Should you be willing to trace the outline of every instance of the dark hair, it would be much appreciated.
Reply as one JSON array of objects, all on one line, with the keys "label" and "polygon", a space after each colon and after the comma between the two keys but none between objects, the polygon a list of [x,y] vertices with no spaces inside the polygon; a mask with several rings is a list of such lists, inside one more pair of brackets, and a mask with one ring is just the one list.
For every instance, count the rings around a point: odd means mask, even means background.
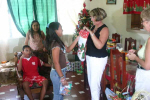
[{"label": "dark hair", "polygon": [[36,21],[38,23],[39,27],[38,33],[41,38],[42,36],[40,28],[40,25],[38,21],[34,20],[35,21],[32,21],[30,30],[29,30],[31,33],[32,38],[35,38],[33,37],[34,31],[32,27],[32,26]]},{"label": "dark hair", "polygon": [[22,49],[24,51],[25,48],[30,48],[30,49],[32,48],[28,45],[24,45]]},{"label": "dark hair", "polygon": [[64,49],[64,44],[56,33],[55,31],[58,30],[58,29],[60,25],[60,23],[58,22],[53,22],[51,23],[50,23],[48,28],[46,28],[46,46],[47,50],[51,50],[51,46],[53,41],[57,42],[61,47],[62,48]]}]

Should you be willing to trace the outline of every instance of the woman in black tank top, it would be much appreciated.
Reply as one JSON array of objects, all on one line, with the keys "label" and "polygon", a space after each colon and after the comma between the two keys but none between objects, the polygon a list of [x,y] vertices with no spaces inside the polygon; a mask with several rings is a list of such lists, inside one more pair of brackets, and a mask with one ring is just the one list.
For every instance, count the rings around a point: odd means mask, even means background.
[{"label": "woman in black tank top", "polygon": [[109,34],[108,28],[107,27],[102,21],[107,15],[105,11],[101,8],[96,8],[90,11],[91,21],[92,21],[94,26],[91,29],[91,30],[86,27],[83,28],[83,29],[88,31],[90,34],[88,37],[87,44],[86,59],[87,65],[88,76],[88,80],[90,87],[91,92],[92,100],[99,100],[100,96],[99,94],[101,89],[100,85],[99,83],[101,82],[101,78],[107,62],[107,54],[106,47],[107,41]]}]

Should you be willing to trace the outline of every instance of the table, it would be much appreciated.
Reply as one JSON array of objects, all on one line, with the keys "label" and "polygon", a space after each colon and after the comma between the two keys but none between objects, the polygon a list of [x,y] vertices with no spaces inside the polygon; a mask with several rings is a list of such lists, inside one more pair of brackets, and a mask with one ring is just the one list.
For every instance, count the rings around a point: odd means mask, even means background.
[{"label": "table", "polygon": [[13,84],[15,84],[17,81],[16,75],[17,77],[15,63],[12,61],[10,61],[4,64],[0,64],[0,85],[3,86]]}]

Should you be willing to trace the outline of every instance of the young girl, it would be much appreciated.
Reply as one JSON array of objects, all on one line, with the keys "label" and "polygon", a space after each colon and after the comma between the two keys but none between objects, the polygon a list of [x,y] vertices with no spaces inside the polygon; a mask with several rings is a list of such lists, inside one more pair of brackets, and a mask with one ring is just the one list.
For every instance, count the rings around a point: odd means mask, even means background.
[{"label": "young girl", "polygon": [[62,29],[62,25],[61,27],[60,23],[56,22],[52,22],[51,24],[50,22],[49,28],[47,28],[46,42],[47,48],[49,51],[52,58],[52,64],[53,62],[52,69],[50,75],[50,77],[52,81],[53,85],[54,95],[53,100],[63,100],[63,97],[60,93],[59,95],[60,85],[60,81],[63,85],[67,85],[67,82],[65,78],[66,68],[65,70],[66,65],[66,61],[65,54],[66,52],[70,52],[75,46],[78,41],[79,37],[77,37],[73,43],[68,47],[64,45],[64,44],[59,37],[63,36],[62,35],[63,30]]}]

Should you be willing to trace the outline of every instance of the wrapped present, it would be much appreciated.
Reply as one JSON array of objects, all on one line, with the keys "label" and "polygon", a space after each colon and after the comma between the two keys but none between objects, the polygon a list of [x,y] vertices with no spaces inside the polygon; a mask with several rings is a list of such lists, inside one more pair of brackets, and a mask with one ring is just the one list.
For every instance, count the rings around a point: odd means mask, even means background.
[{"label": "wrapped present", "polygon": [[64,95],[70,95],[71,90],[72,86],[72,81],[68,82],[68,85],[63,86],[61,83],[60,86],[59,94]]},{"label": "wrapped present", "polygon": [[66,66],[67,71],[74,71],[81,70],[81,61],[73,61],[75,62],[70,62],[67,64],[67,68]]}]

